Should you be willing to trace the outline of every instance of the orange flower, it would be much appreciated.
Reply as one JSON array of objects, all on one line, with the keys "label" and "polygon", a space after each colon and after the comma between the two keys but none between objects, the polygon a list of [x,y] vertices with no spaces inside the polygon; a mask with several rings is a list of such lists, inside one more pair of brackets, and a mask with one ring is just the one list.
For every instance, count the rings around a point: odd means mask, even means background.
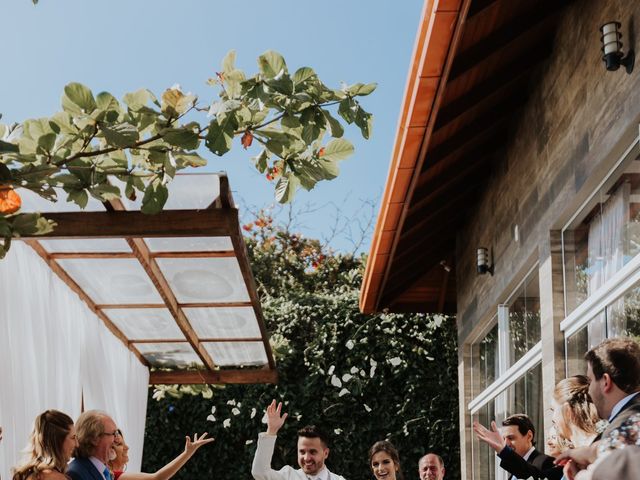
[{"label": "orange flower", "polygon": [[325,148],[323,147],[319,149],[318,153],[318,157],[322,157],[323,156],[325,152]]},{"label": "orange flower", "polygon": [[21,205],[21,199],[18,193],[11,187],[0,187],[0,213],[5,214],[11,214],[15,212],[20,209]]},{"label": "orange flower", "polygon": [[253,134],[248,130],[246,130],[241,138],[241,143],[245,150],[250,146],[251,146],[253,138]]},{"label": "orange flower", "polygon": [[251,230],[253,227],[253,223],[249,223],[242,226],[243,230],[247,231],[251,231]]}]

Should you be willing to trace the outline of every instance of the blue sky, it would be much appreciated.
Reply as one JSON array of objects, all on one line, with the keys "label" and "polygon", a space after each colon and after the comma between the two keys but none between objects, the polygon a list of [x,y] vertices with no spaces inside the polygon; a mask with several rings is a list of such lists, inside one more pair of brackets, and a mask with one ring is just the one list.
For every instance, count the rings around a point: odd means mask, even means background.
[{"label": "blue sky", "polygon": [[[219,69],[222,58],[231,48],[237,51],[237,66],[251,76],[257,71],[256,58],[270,48],[283,54],[291,71],[303,66],[311,66],[328,86],[339,87],[340,82],[378,82],[378,89],[371,96],[362,98],[363,107],[374,114],[373,136],[369,141],[362,140],[357,129],[347,129],[346,135],[356,146],[355,155],[342,163],[340,176],[335,181],[319,183],[312,192],[300,191],[294,203],[295,228],[307,236],[324,239],[331,237],[330,245],[337,250],[350,251],[372,214],[376,216],[388,169],[408,69],[423,0],[324,0],[313,2],[302,0],[148,0],[42,0],[36,7],[28,0],[4,0],[0,9],[3,22],[0,37],[3,47],[3,70],[0,82],[0,109],[3,123],[19,122],[25,119],[50,115],[60,109],[60,98],[64,85],[72,81],[84,83],[96,93],[105,89],[120,99],[124,93],[146,87],[158,94],[176,83],[207,101],[213,100],[217,93],[204,83]],[[232,151],[221,158],[209,153],[207,171],[227,170],[235,199],[245,211],[273,206],[273,187],[252,166],[249,160],[252,153],[241,148],[238,140]],[[359,250],[368,251],[370,242],[369,236]],[[277,213],[284,220],[288,212]]]}]

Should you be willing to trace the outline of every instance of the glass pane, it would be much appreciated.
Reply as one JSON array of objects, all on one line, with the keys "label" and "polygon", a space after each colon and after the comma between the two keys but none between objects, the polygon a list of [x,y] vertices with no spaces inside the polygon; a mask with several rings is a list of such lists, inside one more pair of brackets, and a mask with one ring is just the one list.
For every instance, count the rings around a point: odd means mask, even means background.
[{"label": "glass pane", "polygon": [[607,306],[606,310],[607,326],[607,337],[626,336],[636,336],[640,335],[640,282],[638,282],[621,297]]},{"label": "glass pane", "polygon": [[218,366],[260,366],[268,363],[266,353],[262,342],[212,342],[208,343],[202,343],[207,351]]},{"label": "glass pane", "polygon": [[[496,456],[494,450],[489,447],[486,443],[478,440],[475,434],[472,434],[472,450],[473,480],[495,480],[495,462]],[[486,427],[490,428],[491,421],[495,420],[496,415],[495,408],[495,402],[492,400],[479,409],[472,417],[472,422],[477,421]]]},{"label": "glass pane", "polygon": [[182,343],[135,343],[133,344],[148,361],[153,366],[163,367],[176,366],[185,367],[202,368],[203,364],[195,352],[187,342]]},{"label": "glass pane", "polygon": [[70,212],[93,211],[105,211],[105,207],[101,202],[90,196],[86,207],[82,210],[76,203],[67,201],[67,194],[62,188],[54,187],[58,200],[57,202],[51,202],[43,198],[30,190],[22,188],[16,189],[22,200],[22,211],[39,212]]},{"label": "glass pane", "polygon": [[168,281],[179,303],[250,301],[249,295],[238,262],[236,258],[158,258],[157,262],[165,277]]},{"label": "glass pane", "polygon": [[235,251],[230,237],[192,237],[176,238],[168,237],[166,238],[146,238],[144,239],[151,252],[175,252],[212,251]]},{"label": "glass pane", "polygon": [[509,343],[511,350],[509,357],[509,366],[516,362],[535,345],[540,341],[540,308],[538,272],[537,268],[525,281],[509,304]]},{"label": "glass pane", "polygon": [[582,374],[586,374],[586,363],[584,360],[585,353],[591,348],[599,344],[605,339],[606,329],[605,315],[603,310],[593,318],[589,323],[566,339],[567,369],[567,376]]},{"label": "glass pane", "polygon": [[610,177],[602,188],[580,214],[570,229],[563,231],[563,248],[565,263],[566,290],[565,295],[567,313],[571,312],[587,298],[600,288],[619,270],[640,252],[640,166],[640,160],[633,156],[631,161],[625,162],[621,168]]},{"label": "glass pane", "polygon": [[235,307],[231,308],[184,308],[183,311],[199,337],[200,338],[261,338],[261,334],[257,320],[254,312],[253,307]]},{"label": "glass pane", "polygon": [[81,238],[83,239],[46,239],[40,240],[41,245],[50,253],[71,252],[71,253],[78,252],[87,253],[85,252],[97,253],[106,252],[110,253],[117,252],[131,252],[131,249],[125,240],[121,238],[99,239]]},{"label": "glass pane", "polygon": [[499,373],[498,352],[498,325],[496,324],[486,336],[479,342],[472,345],[472,378],[474,395],[479,394],[496,379]]},{"label": "glass pane", "polygon": [[147,340],[166,339],[182,341],[186,340],[182,332],[168,309],[164,308],[127,308],[125,309],[104,309],[103,311],[107,316],[123,333],[129,340]]},{"label": "glass pane", "polygon": [[61,266],[88,295],[96,304],[159,304],[163,302],[155,287],[140,264],[136,259],[122,259],[111,258],[107,259],[64,259],[58,261]]},{"label": "glass pane", "polygon": [[506,397],[507,415],[522,413],[528,415],[536,429],[535,436],[536,443],[543,448],[545,435],[543,429],[542,377],[541,363],[529,371],[506,390]]}]

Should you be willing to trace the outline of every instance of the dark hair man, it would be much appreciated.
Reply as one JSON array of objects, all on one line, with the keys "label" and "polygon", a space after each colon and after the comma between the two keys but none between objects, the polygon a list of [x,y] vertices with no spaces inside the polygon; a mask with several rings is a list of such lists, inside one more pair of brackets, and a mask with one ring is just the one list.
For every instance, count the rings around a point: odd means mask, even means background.
[{"label": "dark hair man", "polygon": [[75,424],[78,444],[75,454],[75,458],[69,465],[67,473],[73,480],[111,480],[108,464],[109,452],[113,445],[117,434],[116,424],[110,416],[104,412],[96,410],[89,410],[82,413]]},{"label": "dark hair man", "polygon": [[259,434],[257,447],[252,467],[252,475],[255,480],[344,480],[344,478],[329,471],[324,464],[329,454],[328,437],[315,426],[306,426],[298,431],[297,453],[300,469],[295,469],[288,465],[278,470],[273,470],[270,465],[278,432],[284,423],[288,415],[287,413],[281,414],[282,404],[273,400],[266,410],[267,422],[267,431]]},{"label": "dark hair man", "polygon": [[420,480],[444,480],[445,468],[443,458],[435,453],[431,452],[421,457],[418,464],[418,471]]},{"label": "dark hair man", "polygon": [[597,443],[602,436],[606,436],[618,428],[632,415],[640,412],[640,344],[630,338],[612,338],[604,341],[587,352],[584,357],[587,362],[587,376],[590,382],[589,389],[589,394],[596,407],[598,415],[603,419],[607,419],[609,423],[603,432],[596,438],[591,446],[569,450],[560,455],[556,462],[565,466],[565,473],[570,480],[580,470],[584,469],[596,460],[597,452]]},{"label": "dark hair man", "polygon": [[525,479],[532,478],[537,479],[560,480],[562,476],[562,469],[554,465],[554,459],[537,450],[535,446],[535,428],[529,417],[523,414],[515,414],[503,419],[501,433],[497,427],[495,421],[491,421],[491,431],[475,421],[473,427],[478,439],[486,443],[495,450],[501,461],[499,466],[510,474],[510,479]]}]

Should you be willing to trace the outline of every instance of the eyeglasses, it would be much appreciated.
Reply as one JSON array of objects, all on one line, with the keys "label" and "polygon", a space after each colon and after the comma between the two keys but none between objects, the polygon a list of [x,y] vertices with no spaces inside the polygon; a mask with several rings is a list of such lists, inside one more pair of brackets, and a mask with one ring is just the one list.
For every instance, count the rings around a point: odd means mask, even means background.
[{"label": "eyeglasses", "polygon": [[113,436],[114,438],[115,439],[118,435],[118,431],[113,431],[115,432],[104,432],[100,435],[107,436]]}]

